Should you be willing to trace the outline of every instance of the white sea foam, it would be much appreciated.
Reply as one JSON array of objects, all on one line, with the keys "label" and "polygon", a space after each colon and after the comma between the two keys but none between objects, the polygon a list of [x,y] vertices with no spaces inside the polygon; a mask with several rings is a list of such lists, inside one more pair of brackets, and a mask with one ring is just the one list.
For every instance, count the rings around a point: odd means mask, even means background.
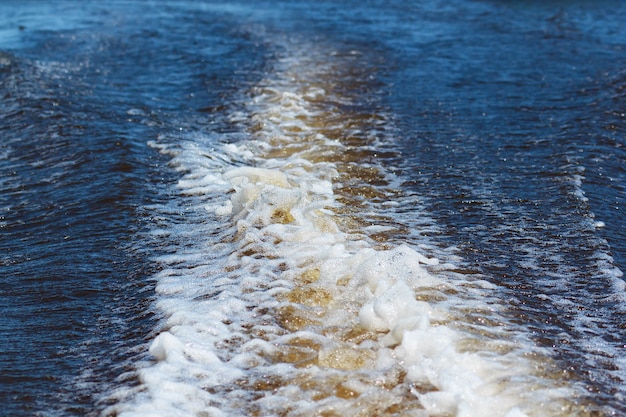
[{"label": "white sea foam", "polygon": [[360,155],[379,146],[381,138],[366,132],[379,132],[382,115],[362,117],[359,123],[340,109],[352,99],[333,90],[352,63],[308,45],[285,42],[283,56],[239,113],[233,112],[232,122],[251,123],[249,140],[226,144],[227,138],[189,138],[181,144],[164,138],[152,145],[173,156],[173,165],[185,173],[178,184],[180,204],[159,209],[176,217],[168,231],[176,243],[172,254],[159,260],[164,268],[156,277],[157,309],[163,317],[163,325],[149,348],[155,362],[138,370],[140,385],[134,393],[118,393],[119,402],[106,412],[122,416],[323,415],[435,415],[484,416],[567,415],[574,413],[576,388],[548,374],[551,366],[546,354],[507,324],[493,284],[454,271],[451,259],[436,259],[422,254],[416,246],[402,242],[401,225],[384,215],[400,211],[411,196],[398,197],[398,191],[386,185],[394,181],[382,164],[360,160]]}]

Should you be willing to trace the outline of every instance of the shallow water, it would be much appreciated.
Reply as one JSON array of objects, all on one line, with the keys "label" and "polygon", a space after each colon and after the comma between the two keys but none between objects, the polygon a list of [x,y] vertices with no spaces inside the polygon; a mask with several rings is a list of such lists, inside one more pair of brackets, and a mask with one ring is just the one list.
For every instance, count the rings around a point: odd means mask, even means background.
[{"label": "shallow water", "polygon": [[614,2],[427,2],[416,4],[397,2],[357,4],[155,2],[151,3],[4,3],[0,8],[1,179],[2,280],[2,400],[9,415],[617,415],[624,410],[624,220],[620,213],[624,199],[624,8]]}]

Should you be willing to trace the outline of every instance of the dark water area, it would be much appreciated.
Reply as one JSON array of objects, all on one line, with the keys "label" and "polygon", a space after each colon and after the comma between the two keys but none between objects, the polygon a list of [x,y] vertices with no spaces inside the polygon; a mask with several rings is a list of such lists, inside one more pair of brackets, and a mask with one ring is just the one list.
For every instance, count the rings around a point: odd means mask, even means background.
[{"label": "dark water area", "polygon": [[390,98],[411,135],[405,140],[410,151],[408,169],[420,171],[412,187],[431,196],[432,210],[446,227],[445,232],[475,269],[508,288],[512,313],[530,328],[539,344],[551,347],[570,369],[589,381],[589,389],[610,403],[624,380],[613,360],[622,357],[626,333],[623,325],[624,311],[621,283],[614,287],[614,277],[620,277],[625,261],[623,204],[624,200],[624,56],[623,8],[612,2],[474,2],[462,13],[444,8],[433,13],[430,20],[437,34],[425,40],[419,31],[403,31],[407,39],[400,46],[413,45],[415,51],[398,59],[402,82]]},{"label": "dark water area", "polygon": [[[3,319],[0,388],[3,415],[86,415],[94,412],[98,395],[113,384],[125,384],[118,377],[128,371],[131,363],[146,355],[141,347],[155,325],[149,307],[153,289],[148,278],[156,268],[149,261],[159,251],[159,242],[146,243],[142,235],[155,220],[144,208],[169,197],[159,195],[161,184],[169,184],[174,178],[163,157],[149,149],[146,142],[164,131],[181,130],[193,120],[204,119],[202,108],[216,105],[219,88],[206,89],[220,84],[219,74],[199,70],[202,60],[184,50],[195,49],[197,43],[172,22],[170,29],[144,21],[139,27],[128,27],[119,11],[112,12],[93,3],[83,10],[73,4],[5,4],[15,17],[2,25],[19,32],[23,47],[0,54],[0,111],[1,227],[2,278],[0,300]],[[210,35],[198,32],[204,44]],[[156,22],[168,11],[157,11]],[[137,15],[132,6],[124,9]]]},{"label": "dark water area", "polygon": [[122,127],[116,119],[125,116],[105,103],[92,100],[92,77],[67,55],[63,58],[64,42],[58,45],[48,37],[48,45],[38,50],[38,60],[54,59],[61,68],[47,67],[44,62],[8,54],[2,73],[2,223],[2,339],[2,402],[4,415],[32,415],[38,412],[74,412],[81,415],[93,407],[93,388],[119,375],[118,363],[127,353],[129,338],[144,336],[150,321],[147,313],[145,277],[149,270],[143,263],[144,256],[132,242],[142,227],[139,207],[152,197],[144,190],[152,162],[145,158],[145,145],[137,140],[138,129],[130,123]]},{"label": "dark water area", "polygon": [[[111,389],[138,384],[130,373],[138,363],[148,361],[147,344],[155,334],[158,314],[153,311],[155,255],[176,250],[148,231],[162,220],[149,207],[177,198],[168,191],[179,175],[166,157],[147,145],[161,135],[186,137],[190,132],[226,132],[233,127],[225,120],[235,95],[245,91],[264,75],[265,65],[275,51],[254,35],[264,31],[302,38],[341,50],[364,49],[362,70],[371,72],[371,91],[393,117],[401,156],[398,171],[404,180],[403,191],[419,194],[442,232],[431,236],[445,246],[454,246],[468,269],[501,287],[512,317],[539,345],[551,348],[560,366],[580,379],[593,399],[614,416],[626,412],[625,380],[626,312],[622,273],[626,268],[626,35],[626,5],[616,1],[432,1],[416,2],[247,2],[225,5],[200,2],[24,2],[6,2],[0,5],[0,175],[0,390],[1,416],[97,415],[105,405],[100,401]],[[186,221],[182,205],[178,220]]]}]

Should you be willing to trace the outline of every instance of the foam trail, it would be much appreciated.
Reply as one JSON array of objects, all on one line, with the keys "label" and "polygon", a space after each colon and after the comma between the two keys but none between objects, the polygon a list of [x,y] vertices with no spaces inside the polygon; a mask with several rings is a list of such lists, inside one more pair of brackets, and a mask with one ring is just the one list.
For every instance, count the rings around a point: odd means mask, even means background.
[{"label": "foam trail", "polygon": [[372,105],[358,106],[356,90],[368,81],[357,69],[364,58],[359,51],[334,52],[302,42],[283,41],[274,67],[252,92],[241,110],[232,112],[230,119],[248,133],[246,140],[192,137],[176,145],[164,139],[153,145],[173,155],[173,164],[185,173],[178,185],[182,207],[160,208],[161,212],[176,218],[177,226],[154,232],[179,242],[173,254],[159,260],[165,267],[157,276],[157,308],[164,318],[163,325],[149,348],[155,362],[138,370],[141,383],[134,392],[117,392],[118,402],[105,413],[123,416],[323,415],[508,416],[585,415],[585,405],[577,402],[578,388],[552,365],[546,353],[532,344],[526,335],[507,323],[494,285],[455,271],[449,260],[424,256],[410,241],[409,226],[392,217],[410,198],[393,185],[398,181],[383,164],[393,159],[388,117]]}]

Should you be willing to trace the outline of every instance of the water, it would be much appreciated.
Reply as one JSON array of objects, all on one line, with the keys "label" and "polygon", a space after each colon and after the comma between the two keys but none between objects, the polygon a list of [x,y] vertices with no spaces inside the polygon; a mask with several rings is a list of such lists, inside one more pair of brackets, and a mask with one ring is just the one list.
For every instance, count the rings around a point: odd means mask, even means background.
[{"label": "water", "polygon": [[4,415],[197,415],[454,415],[465,416],[622,415],[626,410],[624,300],[625,224],[622,216],[626,179],[624,167],[625,7],[618,2],[436,1],[319,3],[97,2],[6,2],[0,5],[0,154],[2,251],[0,393]]}]

